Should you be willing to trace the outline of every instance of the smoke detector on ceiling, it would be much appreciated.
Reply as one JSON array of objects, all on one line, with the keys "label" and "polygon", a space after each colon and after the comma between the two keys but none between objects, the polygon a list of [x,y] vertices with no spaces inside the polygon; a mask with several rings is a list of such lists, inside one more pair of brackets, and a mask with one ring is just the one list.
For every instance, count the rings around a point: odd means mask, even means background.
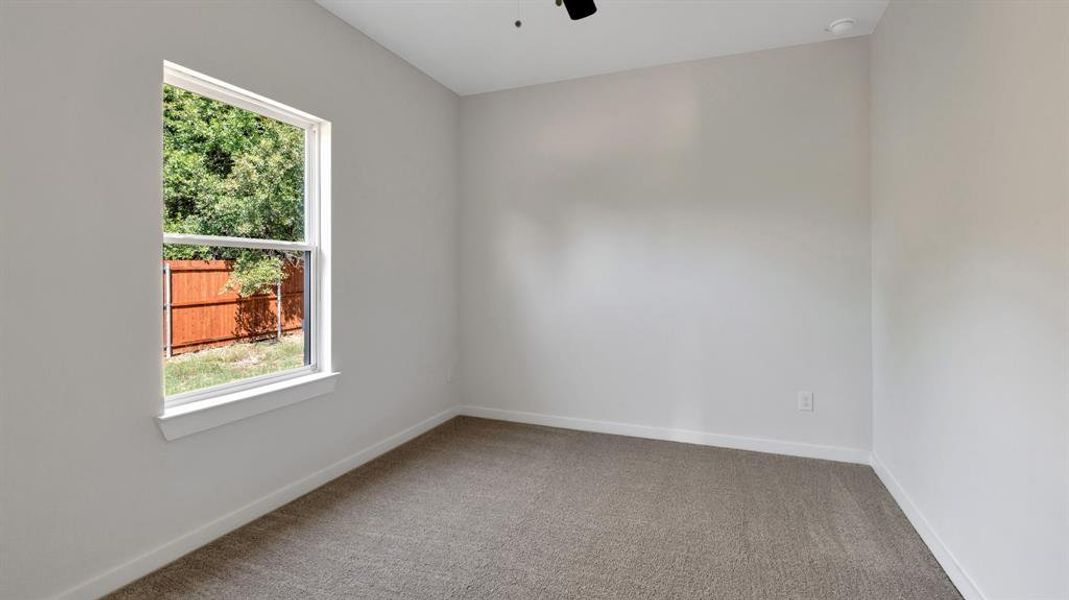
[{"label": "smoke detector on ceiling", "polygon": [[825,29],[825,30],[835,35],[842,35],[853,29],[856,24],[856,20],[852,18],[843,18],[830,22]]}]

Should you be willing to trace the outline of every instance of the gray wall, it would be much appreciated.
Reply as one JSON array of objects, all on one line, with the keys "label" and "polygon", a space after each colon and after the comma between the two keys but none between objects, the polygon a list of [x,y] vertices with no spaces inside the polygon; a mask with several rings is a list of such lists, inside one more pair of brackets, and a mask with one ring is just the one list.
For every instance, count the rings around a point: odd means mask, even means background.
[{"label": "gray wall", "polygon": [[[462,98],[462,214],[461,221],[463,397],[467,403],[493,408],[848,448],[868,453],[871,427],[868,76],[868,39],[852,39],[648,69]],[[795,396],[800,389],[816,392],[816,412],[798,413]]]},{"label": "gray wall", "polygon": [[[0,199],[0,279],[4,288],[0,310],[0,507],[0,598],[30,599],[56,594],[134,558],[454,405],[458,397],[445,378],[456,360],[456,242],[458,101],[455,95],[310,2],[25,3],[5,1],[0,4]],[[160,349],[161,77],[164,58],[325,118],[333,122],[335,367],[342,373],[336,393],[170,443],[164,441],[153,420],[162,407]]]},{"label": "gray wall", "polygon": [[1069,256],[1069,4],[1048,2],[892,2],[872,41],[872,149],[875,453],[960,568],[959,586],[990,598],[1069,598]]}]

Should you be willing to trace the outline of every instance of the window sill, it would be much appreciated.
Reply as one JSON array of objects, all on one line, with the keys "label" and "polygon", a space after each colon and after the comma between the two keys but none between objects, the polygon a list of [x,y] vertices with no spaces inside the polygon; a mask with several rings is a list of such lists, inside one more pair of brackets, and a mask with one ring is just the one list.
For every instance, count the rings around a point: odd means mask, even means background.
[{"label": "window sill", "polygon": [[339,373],[315,373],[303,376],[165,409],[156,419],[158,425],[165,438],[170,441],[290,405],[332,392]]}]

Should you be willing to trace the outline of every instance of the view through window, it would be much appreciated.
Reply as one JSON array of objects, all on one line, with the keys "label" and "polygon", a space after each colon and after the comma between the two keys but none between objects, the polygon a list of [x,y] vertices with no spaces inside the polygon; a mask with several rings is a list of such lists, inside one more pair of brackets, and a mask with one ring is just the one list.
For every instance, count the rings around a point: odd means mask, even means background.
[{"label": "view through window", "polygon": [[310,140],[315,134],[314,124],[300,127],[236,105],[250,102],[225,102],[226,91],[212,90],[215,99],[168,82],[163,87],[163,218],[164,244],[162,249],[164,392],[170,406],[234,388],[240,383],[255,383],[314,370],[313,331],[315,267],[314,197],[309,181]]}]

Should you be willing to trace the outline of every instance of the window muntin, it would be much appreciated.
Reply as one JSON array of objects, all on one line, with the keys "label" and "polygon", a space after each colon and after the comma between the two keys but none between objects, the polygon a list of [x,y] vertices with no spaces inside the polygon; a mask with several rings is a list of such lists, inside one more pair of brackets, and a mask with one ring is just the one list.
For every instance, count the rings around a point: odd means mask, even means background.
[{"label": "window muntin", "polygon": [[[320,132],[325,123],[309,115],[166,62],[164,77],[164,244],[163,248],[164,304],[165,406],[175,406],[322,370],[323,351],[319,334],[321,273],[319,156]],[[176,330],[192,321],[203,331],[175,338]],[[186,278],[180,291],[175,285],[178,271]],[[202,353],[200,361],[190,359],[191,350]],[[220,335],[225,330],[233,323],[233,333]]]}]

